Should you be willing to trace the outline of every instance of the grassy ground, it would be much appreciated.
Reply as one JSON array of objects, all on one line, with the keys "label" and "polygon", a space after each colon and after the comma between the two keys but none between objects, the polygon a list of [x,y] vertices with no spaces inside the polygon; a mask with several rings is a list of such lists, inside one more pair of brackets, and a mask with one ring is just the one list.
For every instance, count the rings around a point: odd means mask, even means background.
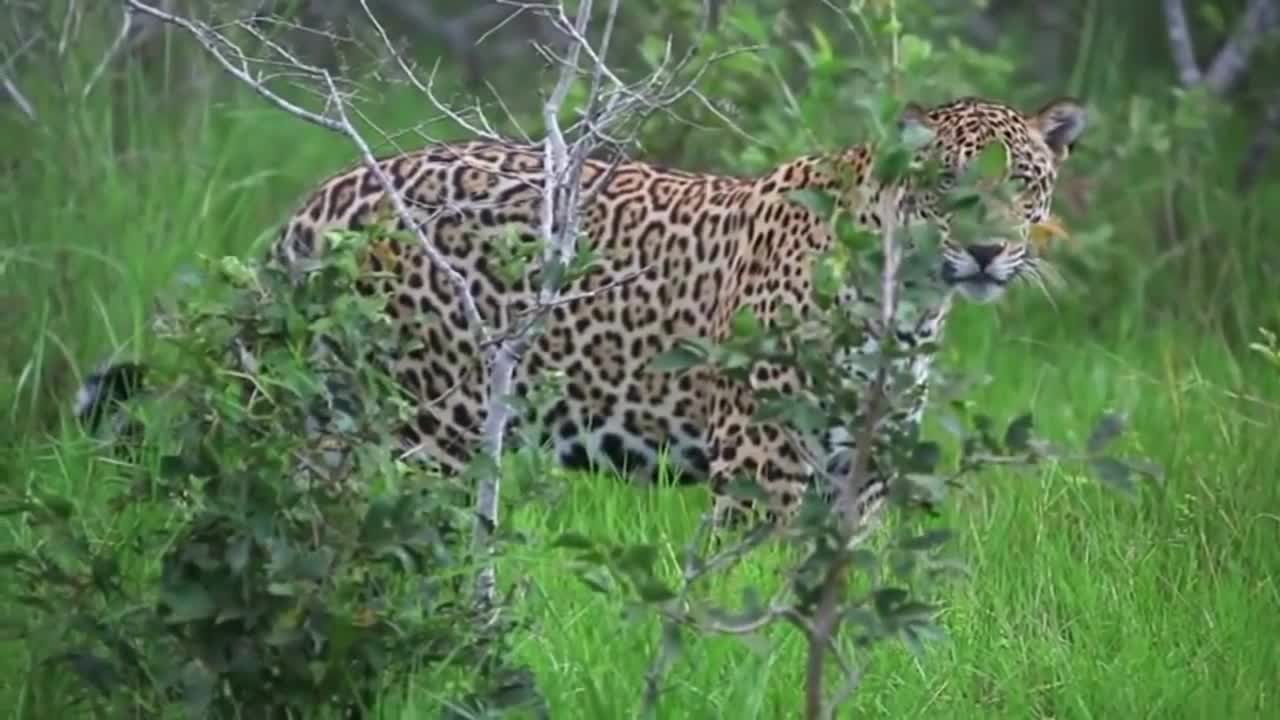
[{"label": "grassy ground", "polygon": [[[1280,624],[1276,614],[1280,491],[1269,481],[1280,450],[1263,438],[1278,419],[1275,408],[1234,395],[1242,382],[1230,360],[1211,351],[1188,351],[1189,338],[1157,332],[1148,337],[1085,342],[1044,322],[1030,332],[971,316],[953,336],[952,352],[972,368],[982,368],[998,380],[980,395],[985,407],[1009,415],[1031,406],[1049,436],[1078,442],[1091,417],[1111,406],[1130,409],[1136,422],[1132,449],[1160,461],[1168,470],[1167,484],[1133,503],[1062,467],[1033,475],[992,473],[958,503],[948,521],[964,530],[959,548],[974,576],[954,586],[945,622],[952,638],[921,662],[897,646],[876,653],[853,717],[1166,718],[1267,717],[1279,710],[1280,655],[1273,648]],[[639,695],[657,634],[653,623],[618,624],[619,607],[588,592],[533,548],[527,558],[513,562],[535,582],[534,603],[546,625],[522,647],[556,702],[555,717],[621,717]],[[777,653],[763,655],[734,639],[697,640],[677,666],[661,717],[793,717],[803,681],[803,645],[795,634],[782,630]],[[535,528],[580,530],[606,537],[661,538],[674,561],[704,502],[700,492],[637,491],[597,482],[582,484],[562,506],[521,510],[520,521]],[[1277,397],[1272,383],[1248,388],[1253,397]],[[747,568],[745,580],[770,583],[765,570]]]},{"label": "grassy ground", "polygon": [[[1061,467],[1034,474],[989,474],[950,511],[974,577],[953,587],[945,622],[952,639],[919,661],[897,646],[875,654],[854,714],[859,717],[1260,718],[1280,714],[1279,616],[1280,488],[1273,480],[1280,455],[1274,429],[1280,421],[1280,373],[1224,351],[1214,338],[1171,324],[1147,326],[1142,308],[1119,308],[1103,329],[1091,329],[1064,294],[1056,309],[1030,292],[997,309],[964,307],[950,329],[947,353],[958,368],[986,373],[995,380],[974,399],[1001,418],[1030,408],[1049,437],[1077,442],[1100,411],[1127,409],[1136,424],[1128,449],[1164,465],[1168,481],[1131,502]],[[0,432],[12,439],[3,461],[11,482],[66,490],[91,509],[113,489],[93,486],[67,445],[57,404],[81,373],[121,346],[136,354],[153,292],[170,284],[197,254],[240,250],[283,214],[314,178],[350,161],[347,147],[266,112],[217,109],[178,128],[136,119],[120,127],[71,119],[43,134],[4,133],[4,147],[23,163],[22,185],[0,186],[0,290]],[[590,592],[565,570],[558,555],[536,542],[503,566],[504,577],[527,577],[534,630],[518,644],[560,718],[628,717],[637,703],[657,634],[651,620],[623,621],[621,606]],[[785,630],[772,654],[738,640],[697,640],[674,667],[660,718],[794,717],[801,692],[803,647]],[[583,479],[556,505],[513,508],[513,521],[543,541],[566,529],[621,541],[660,540],[671,563],[707,502],[702,489],[644,491],[600,477]],[[418,717],[432,701],[429,677],[422,677],[406,697],[388,697],[388,717]],[[26,682],[39,676],[18,647],[0,663],[5,677]],[[766,567],[748,566],[733,581],[772,583]],[[7,526],[0,526],[0,546],[34,541]],[[11,702],[17,683],[5,683],[0,706],[23,710]],[[113,519],[100,512],[101,533],[111,533]]]}]

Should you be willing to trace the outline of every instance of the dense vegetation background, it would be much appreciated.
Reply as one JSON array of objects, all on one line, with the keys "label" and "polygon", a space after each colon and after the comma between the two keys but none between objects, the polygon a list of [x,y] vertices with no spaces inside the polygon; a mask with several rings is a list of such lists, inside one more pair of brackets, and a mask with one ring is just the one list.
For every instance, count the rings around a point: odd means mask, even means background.
[{"label": "dense vegetation background", "polygon": [[[1274,277],[1280,270],[1280,156],[1271,153],[1280,131],[1280,3],[1258,0],[1165,2],[917,0],[838,2],[624,2],[612,64],[621,74],[648,67],[668,40],[678,49],[700,40],[708,52],[741,48],[701,76],[699,95],[646,127],[643,157],[684,169],[749,174],[794,155],[859,141],[859,102],[893,92],[927,104],[976,93],[1032,109],[1060,94],[1079,97],[1089,109],[1089,127],[1060,180],[1056,206],[1074,235],[1054,251],[1068,282],[1050,298],[1027,290],[996,307],[959,307],[944,350],[954,365],[990,377],[975,400],[1002,413],[1032,408],[1045,432],[1069,439],[1103,408],[1121,408],[1134,420],[1134,448],[1165,466],[1165,482],[1127,503],[1057,468],[1029,477],[993,473],[952,507],[974,575],[952,596],[944,621],[951,640],[919,659],[896,647],[879,651],[854,706],[859,717],[1273,717],[1279,710],[1280,488],[1275,481],[1280,365],[1256,348],[1280,322]],[[0,463],[10,489],[54,489],[88,509],[86,527],[104,543],[121,532],[104,506],[112,491],[66,412],[81,377],[105,359],[146,356],[154,297],[177,291],[198,256],[244,253],[290,211],[306,188],[357,157],[346,140],[275,110],[212,64],[189,36],[138,17],[121,32],[121,9],[110,3],[3,1],[0,34]],[[640,693],[656,633],[648,622],[623,623],[610,599],[581,590],[535,541],[503,569],[531,581],[532,630],[516,643],[558,717],[627,717]],[[512,8],[499,2],[370,2],[423,68],[438,63],[436,93],[459,102],[476,96],[509,131],[538,132],[538,102],[550,78],[530,43],[547,32],[531,13],[502,24]],[[280,35],[303,57],[360,79],[364,127],[388,149],[463,134],[385,65],[355,2],[311,0],[277,4],[271,11],[301,25]],[[786,641],[768,651],[728,638],[691,646],[675,668],[663,717],[791,717],[801,664]],[[636,490],[603,477],[581,479],[556,506],[514,507],[514,522],[535,538],[569,528],[622,538],[665,538],[677,549],[706,503],[700,490]],[[40,649],[14,644],[5,652],[1,706],[20,716],[61,717],[57,695],[40,672]],[[412,717],[435,700],[430,676],[389,694],[388,717]],[[201,17],[246,17],[252,3],[175,2],[165,7]],[[18,519],[0,527],[0,545],[27,546],[40,540]],[[717,9],[709,36],[701,24],[706,5]],[[1169,22],[1181,8],[1189,38]]]}]

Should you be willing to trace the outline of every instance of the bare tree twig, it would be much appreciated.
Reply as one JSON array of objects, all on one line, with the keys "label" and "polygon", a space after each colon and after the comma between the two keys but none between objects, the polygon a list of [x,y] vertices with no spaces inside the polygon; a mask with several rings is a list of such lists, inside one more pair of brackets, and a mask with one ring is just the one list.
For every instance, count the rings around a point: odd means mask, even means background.
[{"label": "bare tree twig", "polygon": [[1180,82],[1188,87],[1200,83],[1202,75],[1195,57],[1194,47],[1182,0],[1162,0],[1171,50],[1175,63],[1178,69]]},{"label": "bare tree twig", "polygon": [[340,122],[308,110],[282,97],[265,86],[259,78],[255,78],[247,65],[247,61],[241,54],[239,67],[224,53],[220,46],[235,47],[221,35],[207,25],[195,22],[144,3],[139,0],[124,0],[129,9],[183,29],[196,39],[211,57],[229,73],[276,107],[294,116],[330,130],[345,134],[345,129]]},{"label": "bare tree twig", "polygon": [[6,57],[0,68],[0,89],[17,105],[19,110],[30,120],[34,122],[38,120],[38,115],[33,104],[22,92],[10,75],[10,70],[14,68],[21,56],[34,46],[39,38],[39,33],[31,33],[20,46]]},{"label": "bare tree twig", "polygon": [[129,35],[133,24],[133,12],[125,6],[122,10],[122,20],[120,28],[112,43],[99,62],[91,72],[82,90],[82,98],[88,97],[93,87],[108,65],[113,61],[120,51]]},{"label": "bare tree twig", "polygon": [[[542,282],[537,303],[544,313],[561,292],[560,280],[575,254],[582,170],[596,140],[590,132],[569,148],[559,122],[559,116],[579,69],[579,58],[584,48],[597,64],[596,73],[602,73],[603,60],[591,51],[585,36],[593,4],[591,0],[581,0],[574,23],[575,35],[553,91],[542,107],[545,132],[541,224],[542,235],[547,244],[543,254]],[[511,410],[507,401],[514,371],[532,340],[531,333],[526,331],[501,344],[495,355],[489,383],[489,406],[483,429],[485,450],[496,466],[503,452],[505,431]],[[477,513],[481,520],[475,527],[475,545],[481,549],[489,548],[491,532],[498,524],[500,476],[496,475],[489,481],[481,483],[477,493]],[[484,601],[492,598],[496,584],[493,564],[486,563],[477,579],[477,595]],[[613,30],[618,1],[613,0],[604,31],[605,45]],[[594,107],[598,86],[594,85],[586,104],[588,109]]]},{"label": "bare tree twig", "polygon": [[439,60],[434,66],[426,84],[421,82],[414,71],[404,59],[402,53],[397,51],[384,27],[370,8],[368,0],[359,0],[365,16],[375,28],[385,46],[401,71],[414,87],[427,96],[434,106],[446,113],[449,118],[469,132],[481,137],[494,138],[494,134],[490,128],[482,129],[475,126],[438,99],[433,91],[439,65]]},{"label": "bare tree twig", "polygon": [[827,708],[825,720],[829,720],[835,717],[836,710],[840,707],[860,688],[865,672],[865,668],[856,666],[845,660],[844,656],[833,645],[830,650],[832,656],[836,659],[845,679],[844,685],[838,689],[832,698]]},{"label": "bare tree twig", "polygon": [[1248,68],[1249,57],[1261,38],[1280,24],[1280,11],[1275,4],[1275,0],[1251,0],[1234,31],[1216,55],[1204,76],[1204,82],[1216,95],[1222,95],[1229,91]]},{"label": "bare tree twig", "polygon": [[1250,55],[1262,37],[1280,26],[1280,10],[1274,0],[1251,0],[1233,31],[1211,61],[1207,70],[1202,72],[1195,58],[1194,45],[1182,0],[1162,0],[1171,50],[1182,86],[1192,87],[1202,83],[1214,94],[1220,96],[1228,93],[1248,68]]},{"label": "bare tree twig", "polygon": [[704,20],[703,32],[711,32],[718,29],[721,15],[723,0],[704,0],[704,6],[703,10]]},{"label": "bare tree twig", "polygon": [[851,468],[838,487],[836,504],[844,546],[827,567],[821,590],[820,600],[809,630],[806,669],[806,717],[812,720],[830,717],[836,705],[827,700],[825,690],[825,659],[834,650],[833,643],[842,623],[841,601],[852,557],[849,551],[865,534],[866,527],[878,509],[872,500],[862,497],[871,475],[871,460],[880,423],[889,411],[889,362],[884,343],[895,335],[899,310],[897,291],[901,258],[898,235],[898,211],[905,188],[900,186],[887,189],[880,198],[881,236],[884,261],[878,323],[879,358],[875,375],[869,387],[867,409],[860,424]]},{"label": "bare tree twig", "polygon": [[[678,85],[676,80],[694,53],[677,63],[664,62],[645,79],[629,85],[606,65],[621,0],[610,0],[598,48],[587,39],[593,2],[581,0],[571,22],[562,3],[525,3],[525,9],[542,15],[562,31],[568,43],[559,62],[559,78],[542,108],[545,126],[539,228],[545,241],[536,304],[526,325],[493,338],[462,275],[441,256],[422,229],[431,218],[418,218],[353,122],[360,112],[351,102],[354,95],[339,85],[339,79],[326,70],[306,63],[247,21],[229,22],[275,54],[272,60],[251,59],[215,25],[175,15],[140,0],[124,0],[127,9],[184,30],[226,71],[276,107],[300,119],[341,134],[351,141],[402,225],[412,231],[432,266],[443,272],[463,304],[464,315],[474,330],[487,367],[488,405],[479,441],[492,470],[477,484],[475,502],[477,521],[472,544],[478,553],[489,555],[499,518],[500,470],[507,424],[512,411],[508,401],[516,368],[533,342],[542,319],[558,304],[590,297],[650,271],[651,267],[617,279],[603,287],[567,293],[563,281],[575,258],[581,208],[612,175],[616,162],[597,170],[589,187],[581,179],[592,151],[605,144],[617,155],[634,140],[634,133],[645,116],[664,109],[690,93],[702,71]],[[368,0],[361,0],[361,8],[401,73],[446,117],[479,137],[499,139],[478,105],[464,116],[440,100],[434,92],[435,69],[424,83],[394,46],[389,33],[375,15]],[[267,83],[288,77],[313,82],[324,110],[311,110],[276,93]],[[485,558],[475,581],[478,604],[491,608],[496,590],[496,575],[491,559]],[[574,83],[581,79],[588,82],[586,99],[576,111],[579,119],[565,130],[560,121]],[[615,134],[614,125],[632,131]]]},{"label": "bare tree twig", "polygon": [[70,0],[67,4],[60,31],[56,51],[59,58],[64,57],[79,24],[81,15],[78,3],[74,0]]},{"label": "bare tree twig", "polygon": [[0,70],[0,86],[13,101],[24,115],[33,122],[39,120],[33,104],[28,100],[15,83],[6,72]]},{"label": "bare tree twig", "polygon": [[[1214,57],[1207,70],[1202,73],[1197,65],[1182,0],[1163,0],[1171,49],[1182,85],[1189,88],[1202,85],[1216,96],[1224,96],[1232,89],[1248,69],[1252,52],[1264,36],[1280,27],[1280,9],[1274,0],[1251,0],[1232,33]],[[1280,94],[1267,107],[1262,121],[1255,132],[1250,148],[1237,173],[1237,186],[1243,190],[1251,187],[1276,142],[1276,135],[1280,133]]]},{"label": "bare tree twig", "polygon": [[1277,89],[1271,97],[1265,108],[1263,118],[1249,145],[1237,176],[1237,184],[1240,190],[1251,190],[1262,173],[1262,169],[1274,151],[1280,139],[1280,89]]},{"label": "bare tree twig", "polygon": [[487,329],[465,279],[439,253],[422,231],[420,223],[415,220],[399,190],[380,166],[368,144],[350,122],[335,81],[328,71],[306,65],[289,56],[299,69],[321,80],[330,93],[331,105],[338,115],[338,120],[305,109],[273,92],[254,76],[242,54],[240,66],[236,65],[220,50],[220,46],[235,47],[232,43],[207,25],[165,12],[136,0],[125,0],[130,9],[179,27],[190,33],[223,68],[277,107],[299,118],[344,135],[356,145],[366,166],[378,180],[398,217],[413,233],[431,262],[438,267],[458,293],[466,316],[483,342],[488,339]]},{"label": "bare tree twig", "polygon": [[27,36],[22,44],[5,58],[3,64],[0,64],[0,74],[5,74],[14,68],[18,60],[35,45],[41,38],[41,33],[36,31],[31,33]]}]

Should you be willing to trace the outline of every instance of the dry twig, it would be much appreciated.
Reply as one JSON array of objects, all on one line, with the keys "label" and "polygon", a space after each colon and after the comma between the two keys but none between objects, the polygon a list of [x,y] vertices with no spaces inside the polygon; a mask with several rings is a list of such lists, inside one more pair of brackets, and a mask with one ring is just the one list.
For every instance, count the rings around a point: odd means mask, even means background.
[{"label": "dry twig", "polygon": [[[575,256],[580,210],[612,173],[600,173],[592,187],[583,187],[581,177],[589,156],[602,145],[612,146],[615,156],[634,141],[636,129],[646,116],[666,109],[689,92],[701,72],[679,85],[676,79],[693,55],[662,66],[643,80],[629,85],[607,67],[607,56],[621,0],[611,0],[598,49],[587,38],[593,2],[582,0],[572,22],[561,3],[524,4],[521,10],[539,14],[569,39],[554,89],[542,107],[547,136],[542,147],[545,156],[541,230],[547,244],[542,260],[543,285],[527,322],[496,337],[482,317],[464,277],[441,256],[422,229],[425,224],[414,212],[373,154],[372,148],[353,123],[352,96],[328,70],[307,64],[259,31],[252,22],[238,21],[226,24],[244,31],[276,55],[272,60],[252,59],[216,25],[173,14],[139,0],[123,0],[129,12],[141,14],[186,31],[226,71],[276,107],[296,117],[345,136],[357,149],[364,165],[378,181],[402,225],[411,230],[431,263],[444,273],[462,301],[465,315],[485,355],[489,401],[481,442],[493,468],[499,468],[510,410],[507,402],[515,370],[535,337],[541,320],[551,308],[600,291],[562,295],[558,280],[564,273],[548,272],[552,268],[567,269]],[[497,140],[498,134],[478,107],[473,110],[474,122],[445,103],[434,93],[435,70],[424,83],[394,46],[391,37],[366,0],[360,6],[396,66],[441,114],[478,136]],[[477,528],[474,540],[477,551],[488,552],[498,521],[499,476],[495,475],[480,482],[476,495]],[[272,81],[287,79],[314,84],[325,106],[322,111],[311,110],[271,89]],[[565,130],[560,122],[571,87],[584,77],[590,80],[589,91],[578,120]],[[496,582],[492,563],[486,563],[477,579],[477,598],[483,605],[492,603]],[[128,21],[120,36],[128,35]]]},{"label": "dry twig", "polygon": [[[1280,9],[1275,0],[1251,0],[1234,29],[1203,73],[1195,58],[1194,44],[1190,32],[1182,0],[1163,0],[1167,31],[1174,60],[1182,85],[1188,88],[1202,86],[1218,97],[1226,95],[1247,72],[1251,54],[1263,38],[1280,27]],[[1280,93],[1268,106],[1237,174],[1240,189],[1250,188],[1276,143],[1276,136],[1280,134]]]}]

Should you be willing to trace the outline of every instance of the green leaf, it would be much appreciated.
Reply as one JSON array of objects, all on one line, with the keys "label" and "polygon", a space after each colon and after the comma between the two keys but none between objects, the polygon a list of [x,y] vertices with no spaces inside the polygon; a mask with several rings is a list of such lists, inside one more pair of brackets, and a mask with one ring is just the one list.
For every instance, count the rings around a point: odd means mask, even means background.
[{"label": "green leaf", "polygon": [[826,191],[806,188],[789,192],[787,198],[804,206],[823,219],[828,219],[833,215],[837,202],[834,195]]},{"label": "green leaf", "polygon": [[251,539],[246,536],[237,539],[231,542],[226,551],[226,561],[232,573],[238,575],[243,572],[249,560],[251,544]]},{"label": "green leaf", "polygon": [[62,520],[67,520],[74,513],[74,505],[68,500],[59,496],[49,494],[40,497],[40,501],[44,508],[56,517]]},{"label": "green leaf", "polygon": [[582,583],[595,592],[606,595],[611,593],[612,589],[607,579],[607,576],[597,577],[597,573],[591,572],[581,572],[576,575]]},{"label": "green leaf", "polygon": [[582,534],[575,532],[565,532],[558,536],[551,544],[551,548],[562,548],[574,550],[589,550],[595,547],[595,543]]},{"label": "green leaf", "polygon": [[726,484],[725,489],[726,494],[737,499],[768,502],[770,498],[767,491],[757,482],[748,477],[738,476]]},{"label": "green leaf", "polygon": [[850,561],[852,566],[864,572],[873,573],[878,571],[880,564],[879,559],[872,551],[861,548],[853,551],[850,555]]},{"label": "green leaf", "polygon": [[905,176],[910,166],[912,155],[911,151],[904,147],[893,147],[884,151],[877,157],[875,165],[875,176],[878,181],[885,185],[895,184]]},{"label": "green leaf", "polygon": [[[749,9],[749,6],[740,6],[741,8],[731,14],[732,21],[753,43],[762,45],[767,43],[769,33],[767,25],[753,9]],[[655,54],[661,58],[660,50],[665,48],[660,38],[656,37],[646,37],[646,41],[652,41],[656,47]]]},{"label": "green leaf", "polygon": [[761,331],[761,325],[752,308],[748,306],[742,306],[735,312],[731,321],[732,334],[737,337],[748,338],[753,338],[758,336]]},{"label": "green leaf", "polygon": [[27,552],[11,551],[0,551],[0,566],[17,565],[27,560],[30,556]]},{"label": "green leaf", "polygon": [[1106,413],[1099,420],[1091,432],[1087,442],[1087,451],[1092,454],[1098,453],[1105,449],[1112,441],[1125,432],[1128,425],[1127,419],[1124,415],[1117,413]]},{"label": "green leaf", "polygon": [[177,624],[213,618],[216,613],[216,608],[212,598],[202,586],[194,583],[188,583],[179,587],[165,590],[162,594],[162,604],[169,608],[170,612],[165,621],[169,624]]},{"label": "green leaf", "polygon": [[117,687],[121,678],[113,664],[107,660],[93,653],[72,651],[49,659],[53,661],[60,661],[66,663],[80,680],[105,695],[111,694]]},{"label": "green leaf", "polygon": [[703,365],[708,361],[710,354],[702,347],[693,341],[681,339],[669,350],[654,357],[650,363],[650,369],[659,372],[676,372]]},{"label": "green leaf", "polygon": [[934,503],[939,503],[946,497],[948,481],[946,476],[924,473],[904,473],[901,478],[921,494],[926,495],[925,499]]},{"label": "green leaf", "polygon": [[999,180],[1003,178],[1008,169],[1008,149],[1002,142],[991,142],[974,159],[971,166],[979,179]]},{"label": "green leaf", "polygon": [[31,502],[23,501],[16,501],[14,502],[0,504],[0,517],[17,514],[30,512],[39,508],[37,505]]},{"label": "green leaf", "polygon": [[953,535],[952,531],[945,529],[932,529],[921,535],[904,540],[899,543],[899,547],[904,550],[915,552],[927,551],[939,547],[948,541]]},{"label": "green leaf", "polygon": [[830,254],[826,254],[816,259],[812,272],[812,278],[813,290],[820,307],[825,308],[829,306],[828,300],[834,299],[843,285],[844,265],[840,259]]},{"label": "green leaf", "polygon": [[331,548],[324,547],[313,551],[300,553],[296,560],[295,569],[299,577],[311,580],[322,580],[329,576],[332,565],[333,552]]},{"label": "green leaf", "polygon": [[179,677],[180,698],[189,717],[204,717],[217,694],[217,678],[204,664],[196,660],[192,660],[183,667]]},{"label": "green leaf", "polygon": [[1034,427],[1033,414],[1027,413],[1016,417],[1007,427],[1004,438],[1004,444],[1007,450],[1012,453],[1026,452],[1030,447]]},{"label": "green leaf", "polygon": [[290,597],[297,595],[298,589],[295,583],[283,582],[272,582],[267,585],[266,590],[270,595],[281,597]]},{"label": "green leaf", "polygon": [[760,398],[752,418],[753,423],[775,423],[789,425],[803,432],[815,432],[824,429],[828,423],[828,418],[816,405],[802,396],[794,395],[781,395]]},{"label": "green leaf", "polygon": [[915,474],[930,474],[936,469],[941,460],[941,447],[938,443],[931,441],[923,441],[915,444],[913,448],[906,468],[907,472]]},{"label": "green leaf", "polygon": [[909,594],[904,588],[885,587],[877,590],[873,593],[875,608],[878,615],[883,618],[891,618],[896,607],[907,601]]},{"label": "green leaf", "polygon": [[904,67],[910,68],[923,63],[931,56],[933,48],[929,41],[919,36],[910,34],[903,34],[900,39],[900,52],[901,62]]},{"label": "green leaf", "polygon": [[931,624],[941,608],[932,604],[916,601],[906,601],[893,609],[893,620],[903,624]]},{"label": "green leaf", "polygon": [[637,584],[637,592],[642,601],[655,604],[666,602],[676,597],[676,594],[662,583],[655,580],[651,580]]},{"label": "green leaf", "polygon": [[904,146],[911,149],[916,150],[923,148],[929,144],[935,137],[935,132],[930,128],[925,125],[917,123],[911,123],[902,129],[901,137],[901,141]]},{"label": "green leaf", "polygon": [[1111,487],[1127,494],[1134,494],[1137,489],[1133,476],[1134,472],[1132,467],[1120,460],[1110,457],[1099,457],[1088,460],[1090,465],[1100,481]]},{"label": "green leaf", "polygon": [[652,573],[653,566],[656,562],[658,555],[657,547],[653,545],[634,545],[622,549],[617,558],[616,563],[619,569],[629,573],[641,573],[647,575]]}]

